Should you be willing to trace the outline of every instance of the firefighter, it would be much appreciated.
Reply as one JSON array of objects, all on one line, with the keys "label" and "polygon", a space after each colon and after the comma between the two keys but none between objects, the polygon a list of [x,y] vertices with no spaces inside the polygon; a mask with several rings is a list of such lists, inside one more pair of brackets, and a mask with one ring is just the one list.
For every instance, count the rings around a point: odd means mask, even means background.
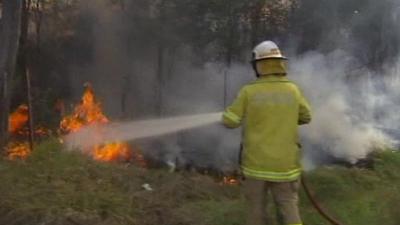
[{"label": "firefighter", "polygon": [[270,191],[285,225],[302,225],[298,207],[298,195],[299,181],[302,169],[300,163],[301,154],[298,133],[298,125],[306,124],[311,121],[311,114],[310,105],[296,85],[287,78],[286,59],[281,53],[277,45],[271,41],[265,41],[254,48],[253,53],[252,65],[257,75],[257,79],[243,87],[234,101],[223,113],[223,124],[229,128],[236,128],[243,125],[243,148],[241,154],[241,171],[244,176],[243,191],[248,204],[247,225],[266,225],[266,214],[265,210],[267,192]]}]

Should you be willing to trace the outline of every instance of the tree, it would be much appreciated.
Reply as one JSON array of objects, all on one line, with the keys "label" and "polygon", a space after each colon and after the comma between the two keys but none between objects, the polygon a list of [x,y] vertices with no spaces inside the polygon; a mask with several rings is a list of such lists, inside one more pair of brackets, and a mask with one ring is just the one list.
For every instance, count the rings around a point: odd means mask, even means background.
[{"label": "tree", "polygon": [[8,133],[8,119],[11,93],[11,81],[14,74],[18,49],[21,23],[21,19],[23,0],[2,0],[2,15],[0,27],[0,149],[6,144]]},{"label": "tree", "polygon": [[292,43],[295,43],[296,53],[301,54],[308,51],[318,51],[324,53],[328,53],[339,49],[345,51],[357,59],[359,63],[375,71],[379,71],[389,64],[397,63],[397,57],[400,51],[398,26],[400,19],[399,9],[400,5],[398,0],[384,0],[380,1],[368,0],[301,0],[298,5],[299,7],[294,10],[289,20]]}]

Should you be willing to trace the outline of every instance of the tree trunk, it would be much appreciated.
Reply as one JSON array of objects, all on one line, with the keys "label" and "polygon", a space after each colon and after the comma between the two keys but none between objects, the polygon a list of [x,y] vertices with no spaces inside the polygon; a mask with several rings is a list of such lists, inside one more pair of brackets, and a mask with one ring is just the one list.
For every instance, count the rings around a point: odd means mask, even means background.
[{"label": "tree trunk", "polygon": [[3,10],[1,21],[0,40],[0,149],[3,149],[7,141],[8,131],[8,121],[11,92],[11,82],[14,74],[18,50],[21,21],[22,4],[24,0],[3,0],[2,4]]},{"label": "tree trunk", "polygon": [[165,56],[166,48],[164,34],[164,24],[165,17],[164,6],[166,2],[165,0],[160,0],[158,6],[159,10],[158,21],[158,26],[159,34],[157,47],[156,52],[157,50],[157,64],[156,77],[157,81],[156,96],[156,112],[159,117],[163,116],[164,105],[163,107],[164,101],[164,87],[165,83],[164,72]]},{"label": "tree trunk", "polygon": [[[44,2],[42,1],[44,0],[36,0],[36,4],[34,6],[34,11],[32,8],[35,27],[36,43],[36,47],[38,50],[40,45],[41,39],[41,30],[43,14],[43,10],[42,12]],[[56,0],[55,3],[57,2]]]},{"label": "tree trunk", "polygon": [[156,102],[157,106],[156,112],[158,116],[162,116],[163,114],[163,106],[164,100],[163,96],[164,82],[164,73],[163,75],[164,69],[164,53],[165,47],[161,40],[157,48],[157,75],[156,73],[157,79],[157,98]]},{"label": "tree trunk", "polygon": [[23,77],[26,77],[27,69],[27,60],[28,62],[27,55],[27,50],[28,46],[27,43],[28,37],[29,17],[29,13],[31,2],[31,0],[23,0],[23,4],[21,18],[21,29],[19,46],[18,57],[18,61],[19,59],[18,65],[21,68]]}]

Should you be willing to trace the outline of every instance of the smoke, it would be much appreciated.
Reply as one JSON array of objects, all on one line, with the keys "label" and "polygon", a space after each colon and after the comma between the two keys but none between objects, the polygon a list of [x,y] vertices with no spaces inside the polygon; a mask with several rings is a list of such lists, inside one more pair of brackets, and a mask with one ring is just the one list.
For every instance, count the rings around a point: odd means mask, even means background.
[{"label": "smoke", "polygon": [[[314,119],[311,125],[302,128],[302,136],[306,150],[306,156],[315,162],[326,162],[334,158],[354,163],[376,149],[397,148],[400,138],[400,128],[398,124],[399,115],[395,112],[399,110],[398,100],[400,95],[398,65],[400,61],[399,55],[400,33],[395,28],[400,20],[399,14],[400,10],[398,2],[394,1],[387,1],[379,2],[366,0],[362,2],[351,1],[332,1],[328,6],[321,2],[315,1],[303,1],[307,4],[313,4],[319,10],[314,10],[315,14],[303,14],[308,9],[304,6],[298,15],[304,23],[304,15],[321,19],[317,22],[306,22],[311,30],[316,29],[304,36],[299,34],[291,44],[301,48],[303,53],[299,55],[293,54],[291,62],[292,78],[298,82],[312,102],[314,111]],[[314,45],[314,51],[304,51],[306,44]]]},{"label": "smoke", "polygon": [[[184,164],[228,170],[234,169],[238,163],[241,130],[226,130],[221,125],[213,124],[203,127],[191,126],[178,122],[174,126],[186,128],[175,129],[161,120],[156,123],[142,123],[137,121],[144,118],[157,118],[157,91],[159,80],[157,76],[157,44],[141,36],[140,31],[130,28],[135,26],[135,20],[126,25],[126,12],[111,8],[103,1],[82,1],[82,11],[94,17],[92,27],[93,48],[91,64],[74,66],[70,79],[77,97],[81,95],[83,82],[91,81],[97,95],[102,102],[107,114],[116,119],[134,120],[132,122],[120,123],[111,131],[106,131],[107,139],[127,140],[146,137],[146,140],[134,140],[141,143],[146,154],[173,165],[178,160]],[[400,98],[400,78],[399,73],[400,63],[388,65],[379,73],[368,68],[363,61],[354,56],[360,54],[341,50],[323,51],[315,50],[298,54],[289,54],[290,78],[296,82],[310,101],[313,109],[313,122],[301,128],[301,137],[306,160],[312,164],[326,163],[335,158],[353,163],[365,157],[374,150],[393,147],[400,138],[399,116]],[[220,111],[233,100],[241,86],[256,78],[249,64],[234,63],[228,68],[223,64],[211,61],[204,64],[194,64],[200,56],[188,48],[179,48],[174,51],[165,53],[164,77],[162,81],[162,117],[204,113]],[[84,146],[94,144],[92,139],[88,138],[91,134],[89,129],[69,137],[69,142]],[[348,49],[359,49],[360,45],[351,46],[352,40],[345,26],[342,36],[335,37],[335,43],[347,42]],[[353,16],[358,24],[365,23],[359,19],[362,13],[358,12]],[[137,135],[137,133],[150,131],[151,135]],[[197,127],[188,131],[188,127]],[[326,46],[321,41],[320,46]]]},{"label": "smoke", "polygon": [[[392,129],[399,129],[395,125],[397,115],[392,110],[397,106],[392,104],[391,100],[400,94],[399,90],[384,81],[399,78],[396,74],[382,75],[378,78],[365,68],[358,68],[355,59],[340,50],[324,55],[314,52],[293,59],[291,63],[292,77],[301,87],[313,105],[313,122],[301,130],[305,145],[306,153],[315,160],[322,159],[327,155],[353,163],[365,157],[374,150],[383,149],[394,146],[395,142],[382,128],[389,128],[389,123]],[[380,114],[388,111],[392,113]]]},{"label": "smoke", "polygon": [[89,58],[88,63],[81,65],[74,65],[69,78],[73,88],[74,98],[79,99],[82,92],[82,85],[86,82],[90,82],[94,87],[97,95],[103,104],[107,115],[114,118],[136,118],[146,117],[145,114],[154,115],[154,105],[151,101],[156,98],[155,88],[156,88],[155,80],[156,66],[153,62],[154,57],[154,46],[145,46],[145,50],[139,49],[136,45],[141,45],[141,40],[134,46],[129,42],[134,42],[128,38],[136,33],[127,29],[136,21],[131,21],[127,22],[126,14],[120,6],[104,0],[88,0],[86,1],[78,1],[79,5],[79,11],[82,18],[80,23],[87,24],[80,32],[84,35],[88,35],[90,41],[90,50],[82,49],[82,51],[88,51]]},{"label": "smoke", "polygon": [[[184,123],[173,124],[147,123],[152,119],[159,118],[157,101],[160,78],[157,73],[158,43],[152,41],[155,37],[142,37],[141,31],[135,31],[136,21],[126,22],[131,3],[127,3],[125,11],[117,7],[113,8],[105,1],[90,0],[80,2],[81,13],[90,18],[92,45],[91,58],[89,64],[77,65],[72,69],[70,79],[75,99],[79,99],[82,93],[82,84],[88,81],[92,83],[97,97],[101,101],[106,114],[113,121],[124,120],[130,120],[134,122],[121,123],[112,130],[104,128],[101,140],[96,139],[97,128],[88,128],[66,138],[66,143],[71,146],[79,146],[82,150],[91,145],[102,143],[107,140],[115,139],[120,140],[132,140],[140,145],[145,155],[153,160],[165,162],[169,164],[179,163],[196,167],[230,170],[237,166],[240,141],[240,131],[228,132],[218,123],[197,127],[190,123],[192,129],[188,130]],[[183,48],[172,52],[166,51],[163,69],[161,112],[163,118],[169,118],[175,116],[190,115],[220,111],[232,100],[241,85],[252,79],[252,74],[248,67],[241,65],[233,65],[229,68],[222,64],[213,62],[193,64],[199,56],[195,54],[189,49]],[[137,121],[146,119],[145,125],[138,126]],[[136,135],[137,133],[149,131],[152,135]],[[227,82],[224,86],[224,74],[227,74]],[[228,96],[224,97],[225,88]],[[197,124],[202,121],[191,121]],[[170,132],[163,132],[166,128]],[[135,7],[135,13],[139,10]],[[147,10],[144,6],[143,11]]]}]

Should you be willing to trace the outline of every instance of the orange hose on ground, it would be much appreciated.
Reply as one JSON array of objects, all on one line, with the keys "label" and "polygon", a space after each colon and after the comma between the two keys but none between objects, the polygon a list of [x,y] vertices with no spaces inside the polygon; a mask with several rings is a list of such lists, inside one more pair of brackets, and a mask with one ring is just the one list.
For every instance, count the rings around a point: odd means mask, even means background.
[{"label": "orange hose on ground", "polygon": [[314,207],[318,212],[321,216],[333,225],[342,225],[344,224],[334,218],[326,212],[316,200],[312,194],[306,181],[305,180],[304,176],[302,176],[301,181],[301,183],[306,194],[308,198]]}]

